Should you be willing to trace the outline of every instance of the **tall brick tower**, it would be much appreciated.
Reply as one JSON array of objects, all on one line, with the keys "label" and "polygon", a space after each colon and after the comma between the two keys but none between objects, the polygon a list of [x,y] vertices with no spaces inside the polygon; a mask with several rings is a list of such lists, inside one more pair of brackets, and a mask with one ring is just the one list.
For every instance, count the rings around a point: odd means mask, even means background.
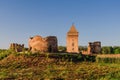
[{"label": "tall brick tower", "polygon": [[66,38],[67,46],[67,52],[72,53],[79,53],[78,48],[78,39],[79,33],[76,29],[74,25],[72,25],[70,29],[67,33],[67,40]]}]

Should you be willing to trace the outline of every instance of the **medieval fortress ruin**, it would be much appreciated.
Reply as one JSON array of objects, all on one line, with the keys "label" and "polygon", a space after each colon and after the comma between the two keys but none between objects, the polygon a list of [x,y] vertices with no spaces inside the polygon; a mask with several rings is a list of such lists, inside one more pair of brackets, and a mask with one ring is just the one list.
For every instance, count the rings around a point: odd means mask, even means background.
[{"label": "medieval fortress ruin", "polygon": [[42,37],[38,35],[30,38],[28,44],[29,42],[29,49],[33,52],[38,52],[36,51],[45,52],[56,52],[59,50],[57,49],[58,47],[57,43],[58,44],[57,42],[57,38],[54,36],[49,36],[45,38],[42,38]]},{"label": "medieval fortress ruin", "polygon": [[24,48],[24,44],[11,43],[10,45],[10,49],[16,52],[22,52]]},{"label": "medieval fortress ruin", "polygon": [[[94,54],[101,53],[101,42],[99,41],[94,42],[90,42],[89,41],[88,46],[86,51],[79,51],[79,47],[78,42],[79,33],[76,29],[74,25],[72,25],[70,29],[67,33],[66,40],[66,50],[67,48],[66,52],[71,53],[79,53],[81,52],[83,54]],[[44,38],[38,35],[37,35],[33,37],[30,37],[28,41],[29,49],[30,51],[34,53],[35,52],[44,52],[42,53],[47,52],[53,53],[58,52],[58,44],[57,37],[55,36],[48,36]],[[11,49],[17,52],[22,52],[24,48],[24,44],[11,43],[10,45],[10,49]]]},{"label": "medieval fortress ruin", "polygon": [[101,42],[99,41],[94,42],[90,42],[89,41],[88,46],[86,51],[79,51],[78,48],[78,41],[79,33],[76,29],[74,25],[72,25],[70,29],[67,33],[67,39],[66,37],[67,45],[67,52],[72,53],[77,53],[82,52],[82,54],[89,54],[96,53],[94,54],[101,53]]}]

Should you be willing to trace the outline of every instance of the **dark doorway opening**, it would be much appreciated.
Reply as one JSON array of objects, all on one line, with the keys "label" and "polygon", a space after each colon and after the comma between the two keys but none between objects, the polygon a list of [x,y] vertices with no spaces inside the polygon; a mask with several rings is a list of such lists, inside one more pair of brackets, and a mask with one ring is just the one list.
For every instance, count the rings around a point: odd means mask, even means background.
[{"label": "dark doorway opening", "polygon": [[52,46],[50,45],[48,49],[48,53],[49,51],[51,54],[52,50]]}]

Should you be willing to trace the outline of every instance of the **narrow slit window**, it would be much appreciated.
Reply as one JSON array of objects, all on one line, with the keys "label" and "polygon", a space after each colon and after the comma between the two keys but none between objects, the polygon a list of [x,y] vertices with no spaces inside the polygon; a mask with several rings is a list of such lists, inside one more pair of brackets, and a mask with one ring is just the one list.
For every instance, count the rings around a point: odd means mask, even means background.
[{"label": "narrow slit window", "polygon": [[72,43],[72,46],[74,46],[74,43]]}]

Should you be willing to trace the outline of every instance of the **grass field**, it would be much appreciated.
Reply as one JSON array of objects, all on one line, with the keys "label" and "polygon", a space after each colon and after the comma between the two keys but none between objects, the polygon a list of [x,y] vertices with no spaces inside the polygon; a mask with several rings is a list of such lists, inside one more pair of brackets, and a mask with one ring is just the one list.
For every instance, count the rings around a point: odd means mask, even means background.
[{"label": "grass field", "polygon": [[[9,55],[6,51],[5,54],[2,53],[3,56],[0,61],[0,79],[7,80],[44,80],[119,80],[120,78],[120,64],[106,63],[99,63],[94,61],[94,57],[85,56],[74,54],[75,55],[57,54],[42,54],[36,53],[38,54],[24,53],[9,53]],[[6,54],[8,55],[4,56]],[[86,58],[83,58],[84,57]]]}]

